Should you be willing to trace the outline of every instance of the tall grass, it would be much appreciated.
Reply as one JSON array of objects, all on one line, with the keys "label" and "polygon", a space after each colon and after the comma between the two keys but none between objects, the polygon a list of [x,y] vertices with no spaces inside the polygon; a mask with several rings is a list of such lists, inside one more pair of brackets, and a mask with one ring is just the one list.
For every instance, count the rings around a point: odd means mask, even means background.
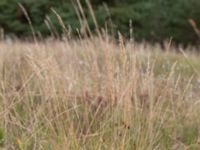
[{"label": "tall grass", "polygon": [[18,149],[22,150],[35,149],[47,149],[51,150],[58,149],[135,149],[139,150],[166,149],[199,149],[200,99],[199,88],[200,90],[198,71],[200,67],[199,55],[189,54],[187,58],[175,52],[161,52],[159,47],[142,44],[132,43],[123,44],[123,40],[121,37],[119,44],[106,40],[95,38],[90,39],[71,41],[67,40],[62,42],[58,41],[45,42],[37,44],[21,42],[16,42],[11,45],[0,43],[0,113],[0,146],[4,149]]}]

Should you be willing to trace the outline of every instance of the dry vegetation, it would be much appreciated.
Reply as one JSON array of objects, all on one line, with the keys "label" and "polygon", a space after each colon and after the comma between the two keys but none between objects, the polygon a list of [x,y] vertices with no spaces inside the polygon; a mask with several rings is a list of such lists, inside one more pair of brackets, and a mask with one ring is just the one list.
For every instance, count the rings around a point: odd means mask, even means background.
[{"label": "dry vegetation", "polygon": [[34,44],[35,43],[16,42],[11,45],[0,43],[0,145],[1,149],[17,149],[21,150],[38,149],[50,150],[79,149],[91,150],[96,149],[112,149],[161,150],[168,149],[173,150],[196,149],[200,148],[198,139],[200,136],[200,84],[199,79],[200,63],[199,56],[195,52],[191,53],[177,53],[169,49],[163,53],[158,46],[151,46],[144,44],[128,43],[124,46],[121,38],[119,44],[106,40],[96,39],[94,38],[89,40],[65,41],[52,41]]}]

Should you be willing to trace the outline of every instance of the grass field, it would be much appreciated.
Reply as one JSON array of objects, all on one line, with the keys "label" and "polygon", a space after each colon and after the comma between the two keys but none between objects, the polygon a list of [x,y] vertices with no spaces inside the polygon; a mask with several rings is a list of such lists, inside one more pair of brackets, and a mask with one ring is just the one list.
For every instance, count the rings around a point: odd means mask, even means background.
[{"label": "grass field", "polygon": [[11,46],[3,42],[0,45],[0,149],[39,150],[75,150],[79,149],[92,150],[100,149],[115,150],[200,150],[200,57],[198,53],[189,48],[183,52],[181,48],[176,48],[170,47],[163,51],[157,46],[151,46],[147,44],[129,43],[123,45],[122,38],[119,43],[94,38],[89,40],[53,41],[37,43],[38,44],[16,41]]}]

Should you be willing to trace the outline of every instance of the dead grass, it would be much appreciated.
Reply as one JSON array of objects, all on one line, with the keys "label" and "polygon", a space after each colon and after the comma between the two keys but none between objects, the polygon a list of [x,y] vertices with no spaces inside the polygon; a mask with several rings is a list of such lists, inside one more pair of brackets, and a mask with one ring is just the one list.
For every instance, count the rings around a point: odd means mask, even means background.
[{"label": "dead grass", "polygon": [[200,96],[199,92],[200,88],[199,78],[200,62],[199,56],[194,53],[187,53],[187,59],[183,54],[170,51],[166,52],[162,52],[159,47],[142,44],[132,44],[128,43],[126,46],[98,39],[89,39],[91,40],[69,41],[61,42],[57,41],[45,42],[36,44],[30,43],[15,42],[13,45],[0,44],[0,68],[1,70],[0,79],[0,146],[4,149],[18,149],[22,150],[35,149],[103,149],[135,149],[139,150],[166,149],[199,149],[200,113]]}]

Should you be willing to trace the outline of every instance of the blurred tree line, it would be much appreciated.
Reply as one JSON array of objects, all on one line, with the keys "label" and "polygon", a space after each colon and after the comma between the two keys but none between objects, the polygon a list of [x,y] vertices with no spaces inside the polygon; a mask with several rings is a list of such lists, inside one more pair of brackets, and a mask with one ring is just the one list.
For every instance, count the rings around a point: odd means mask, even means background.
[{"label": "blurred tree line", "polygon": [[[129,37],[130,23],[133,28],[133,35],[136,40],[161,41],[172,38],[174,42],[181,43],[190,43],[194,44],[199,42],[198,36],[195,33],[191,25],[189,24],[188,19],[193,19],[200,28],[200,0],[122,0],[91,0],[95,15],[97,19],[99,26],[104,28],[106,27],[111,34],[116,34],[119,29],[126,37]],[[23,10],[19,4],[20,4],[25,8],[35,30],[37,35],[41,34],[44,36],[52,34],[57,36],[64,32],[59,22],[59,19],[51,8],[59,14],[67,28],[71,30],[72,33],[77,33],[77,28],[80,28],[79,20],[77,16],[77,12],[74,7],[78,8],[76,0],[0,0],[0,27],[3,28],[6,34],[14,34],[20,37],[26,37],[32,35],[29,22]],[[92,31],[95,31],[95,26],[86,4],[85,0],[80,0],[85,12],[88,23]]]}]

